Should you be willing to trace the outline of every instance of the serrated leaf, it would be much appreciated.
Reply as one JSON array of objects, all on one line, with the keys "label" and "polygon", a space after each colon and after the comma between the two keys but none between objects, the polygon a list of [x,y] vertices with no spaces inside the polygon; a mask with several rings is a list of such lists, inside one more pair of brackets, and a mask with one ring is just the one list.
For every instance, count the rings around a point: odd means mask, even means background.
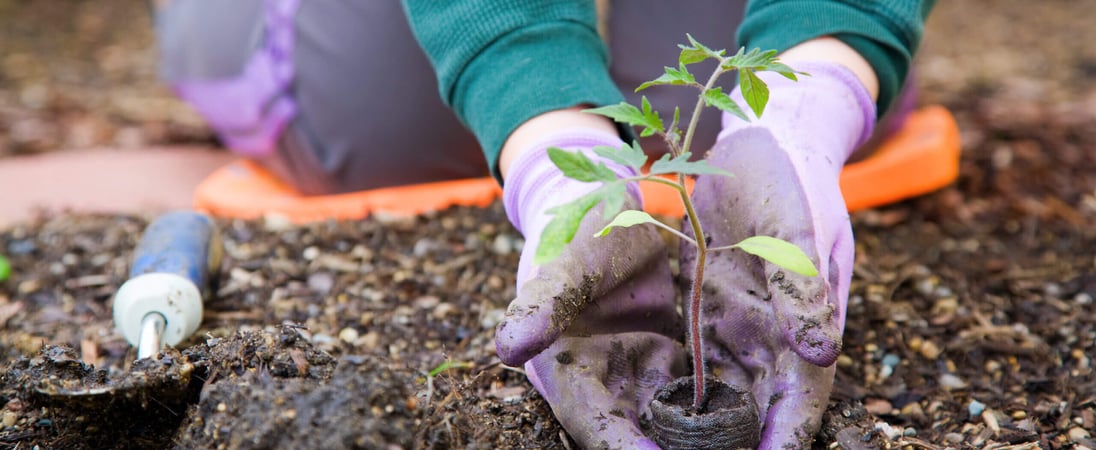
[{"label": "serrated leaf", "polygon": [[804,72],[799,72],[780,62],[775,61],[767,66],[765,70],[776,72],[788,79],[794,81],[798,81],[797,74],[810,75]]},{"label": "serrated leaf", "polygon": [[625,144],[621,147],[617,148],[606,146],[596,146],[592,149],[596,155],[609,159],[619,164],[634,168],[638,174],[647,161],[648,157],[642,150],[637,141],[631,145]]},{"label": "serrated leaf", "polygon": [[809,277],[818,276],[818,270],[803,251],[797,246],[784,240],[768,236],[759,235],[744,239],[733,246],[746,252],[762,258],[769,262],[787,270]]},{"label": "serrated leaf", "polygon": [[743,69],[750,69],[761,70],[767,68],[776,58],[777,52],[774,50],[761,51],[759,48],[755,48],[746,53],[744,48],[740,48],[738,52],[733,56],[724,60],[721,64],[721,68],[726,70]]},{"label": "serrated leaf", "polygon": [[646,137],[662,131],[664,124],[657,111],[654,111],[647,97],[643,96],[641,99],[642,112],[645,122],[645,128],[641,133],[641,137]]},{"label": "serrated leaf", "polygon": [[596,108],[583,110],[583,112],[591,113],[601,115],[609,118],[617,122],[623,123],[635,126],[646,126],[644,116],[640,110],[634,106],[625,102],[614,105],[609,105]]},{"label": "serrated leaf", "polygon": [[679,64],[687,65],[697,63],[703,61],[709,57],[703,50],[687,47],[683,45],[678,45],[682,49],[679,55]]},{"label": "serrated leaf", "polygon": [[769,90],[766,84],[751,69],[743,69],[738,71],[739,77],[739,89],[748,105],[757,117],[761,117],[769,98]]},{"label": "serrated leaf", "polygon": [[644,96],[643,101],[647,103],[647,112],[642,111],[638,108],[625,102],[614,105],[610,105],[596,108],[583,110],[583,112],[591,113],[601,115],[613,119],[614,121],[640,127],[651,128],[661,131],[662,127],[662,122],[657,113],[653,111],[649,111],[650,106],[648,100]]},{"label": "serrated leaf", "polygon": [[660,85],[697,85],[694,75],[688,72],[684,64],[680,64],[679,69],[675,69],[671,67],[665,67],[662,75],[653,80],[645,82],[635,89],[636,93],[651,86]]},{"label": "serrated leaf", "polygon": [[586,155],[581,152],[577,152],[567,151],[557,147],[549,147],[547,150],[550,160],[562,171],[565,176],[579,181],[588,182],[598,181],[609,182],[618,179],[617,175],[602,163],[595,163],[589,159]]},{"label": "serrated leaf", "polygon": [[706,160],[690,161],[691,152],[685,152],[680,155],[671,159],[670,155],[666,154],[661,158],[653,163],[651,167],[650,174],[654,175],[679,173],[689,175],[697,175],[712,174],[733,177],[733,174],[723,169],[708,164]]},{"label": "serrated leaf", "polygon": [[700,43],[691,36],[691,34],[686,34],[687,38],[690,44],[689,46],[679,45],[682,50],[679,56],[679,64],[686,65],[700,62],[706,59],[711,58],[721,59],[725,54],[725,50],[714,50]]},{"label": "serrated leaf", "polygon": [[709,106],[714,106],[719,109],[735,115],[745,121],[749,122],[750,120],[743,111],[727,94],[723,93],[721,87],[717,87],[706,90],[703,94],[705,103]]},{"label": "serrated leaf", "polygon": [[567,244],[571,242],[583,218],[602,199],[600,189],[581,197],[569,203],[552,208],[546,212],[553,216],[542,232],[534,258],[534,264],[540,265],[552,261],[560,255]]},{"label": "serrated leaf", "polygon": [[602,237],[608,234],[612,228],[619,227],[628,227],[648,223],[657,223],[657,220],[644,211],[638,210],[626,210],[621,212],[607,225],[596,233],[594,237]]}]

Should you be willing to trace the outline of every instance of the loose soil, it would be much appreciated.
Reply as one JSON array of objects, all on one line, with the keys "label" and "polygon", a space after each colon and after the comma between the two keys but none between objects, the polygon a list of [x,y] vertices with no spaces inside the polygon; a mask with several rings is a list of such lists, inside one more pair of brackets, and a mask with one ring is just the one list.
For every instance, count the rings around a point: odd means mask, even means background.
[{"label": "loose soil", "polygon": [[[220,221],[227,253],[199,333],[159,359],[133,364],[134,352],[111,325],[111,296],[126,277],[129,254],[149,216],[50,216],[0,231],[0,251],[9,257],[15,272],[0,288],[0,448],[357,448],[575,448],[520,369],[501,365],[494,353],[493,331],[511,297],[521,240],[498,204],[483,209],[455,208],[412,219],[375,216],[365,220],[293,226],[278,220]],[[942,2],[932,20],[919,68],[926,100],[945,104],[959,119],[964,144],[960,178],[953,186],[919,198],[853,215],[857,254],[843,350],[831,403],[814,448],[923,448],[1094,449],[1096,424],[1096,305],[1096,91],[1091,18],[1073,2]],[[66,89],[42,98],[40,89],[22,86],[35,75],[12,72],[27,65],[5,52],[0,120],[60,124],[72,103],[53,103]],[[43,140],[21,141],[34,126],[24,125],[0,138],[0,153],[50,150]],[[0,0],[0,17],[29,17],[22,1]],[[116,395],[66,395],[108,385],[119,387]],[[113,30],[87,20],[76,29]],[[140,117],[127,115],[122,124],[145,124]],[[72,17],[98,16],[78,7]]]}]

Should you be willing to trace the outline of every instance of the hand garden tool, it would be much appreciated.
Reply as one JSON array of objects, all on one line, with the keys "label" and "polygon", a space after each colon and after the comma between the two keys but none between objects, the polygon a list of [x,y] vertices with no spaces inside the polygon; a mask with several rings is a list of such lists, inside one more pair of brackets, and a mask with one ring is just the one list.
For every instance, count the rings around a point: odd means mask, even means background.
[{"label": "hand garden tool", "polygon": [[216,273],[221,258],[221,244],[215,225],[209,216],[185,210],[161,215],[147,227],[135,250],[129,278],[116,293],[113,305],[113,314],[115,325],[129,343],[137,347],[137,358],[142,359],[154,355],[165,345],[174,346],[195,332],[201,321],[203,309],[203,291],[207,289],[211,274]]},{"label": "hand garden tool", "polygon": [[164,346],[174,346],[195,332],[201,321],[203,310],[203,293],[220,263],[221,243],[213,220],[207,215],[186,211],[163,214],[148,225],[134,251],[130,277],[119,289],[114,297],[113,314],[116,327],[137,350],[137,359],[126,373],[116,376],[81,362],[75,354],[58,347],[47,349],[24,373],[33,382],[26,385],[52,404],[67,408],[94,408],[101,412],[142,411],[155,404],[170,408],[182,408],[191,392],[191,377],[194,367],[175,352],[160,353]]}]

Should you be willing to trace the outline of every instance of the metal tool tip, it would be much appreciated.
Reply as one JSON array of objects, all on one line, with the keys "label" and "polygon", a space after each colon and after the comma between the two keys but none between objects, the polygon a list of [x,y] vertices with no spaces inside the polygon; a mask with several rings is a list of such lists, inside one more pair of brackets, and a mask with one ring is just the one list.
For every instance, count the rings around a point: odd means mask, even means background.
[{"label": "metal tool tip", "polygon": [[166,325],[166,320],[163,315],[155,312],[146,314],[141,322],[141,326],[140,335],[137,348],[137,355],[138,359],[142,359],[150,357],[159,352],[162,347],[162,338]]}]

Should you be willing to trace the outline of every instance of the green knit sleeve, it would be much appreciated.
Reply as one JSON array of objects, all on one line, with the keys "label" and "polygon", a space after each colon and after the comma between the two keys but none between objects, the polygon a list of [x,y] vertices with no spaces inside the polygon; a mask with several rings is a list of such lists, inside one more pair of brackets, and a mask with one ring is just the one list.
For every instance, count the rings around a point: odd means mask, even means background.
[{"label": "green knit sleeve", "polygon": [[501,146],[516,127],[534,116],[550,111],[584,104],[598,106],[618,103],[624,99],[610,77],[608,69],[608,51],[596,30],[596,11],[591,0],[470,0],[464,1],[404,0],[404,7],[415,35],[435,69],[442,98],[477,137],[493,173],[499,181],[497,161]]},{"label": "green knit sleeve", "polygon": [[774,49],[782,51],[807,40],[822,36],[833,36],[858,51],[872,66],[879,80],[880,91],[877,106],[878,115],[882,115],[897,95],[910,69],[911,60],[921,41],[924,21],[936,0],[750,0],[737,36],[738,42],[748,48]]}]

